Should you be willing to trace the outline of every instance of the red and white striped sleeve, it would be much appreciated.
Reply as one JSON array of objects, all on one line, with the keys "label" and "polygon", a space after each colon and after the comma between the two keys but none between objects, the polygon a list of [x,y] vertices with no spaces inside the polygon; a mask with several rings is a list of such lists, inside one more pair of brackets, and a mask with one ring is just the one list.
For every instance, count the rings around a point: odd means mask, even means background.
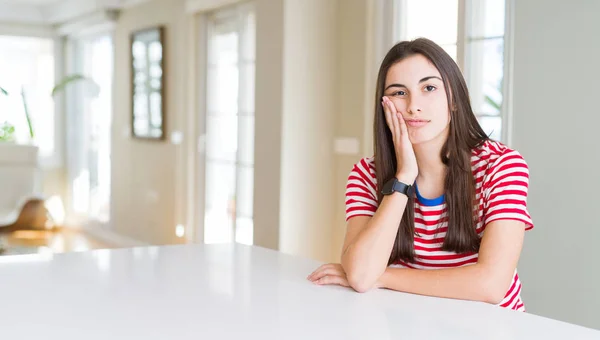
[{"label": "red and white striped sleeve", "polygon": [[529,171],[527,163],[524,159],[517,151],[508,149],[503,153],[494,161],[490,169],[490,173],[485,179],[483,184],[485,189],[484,218],[484,225],[497,220],[516,220],[524,222],[527,230],[533,229],[533,223],[527,208],[527,202],[529,182]]},{"label": "red and white striped sleeve", "polygon": [[354,166],[348,177],[346,188],[346,198],[345,202],[346,212],[346,221],[355,216],[374,216],[378,205],[376,191],[376,180],[372,163],[369,158],[364,158],[354,165]]}]

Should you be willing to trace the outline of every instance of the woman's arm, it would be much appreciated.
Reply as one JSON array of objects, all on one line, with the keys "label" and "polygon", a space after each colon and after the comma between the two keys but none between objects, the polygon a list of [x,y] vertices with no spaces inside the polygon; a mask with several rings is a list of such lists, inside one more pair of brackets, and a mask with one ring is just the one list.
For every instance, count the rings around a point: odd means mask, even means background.
[{"label": "woman's arm", "polygon": [[397,192],[391,195],[385,196],[373,217],[359,216],[351,218],[348,223],[341,259],[341,264],[346,274],[349,283],[357,292],[364,292],[371,289],[386,269],[399,226],[402,217],[408,200],[407,196]]},{"label": "woman's arm", "polygon": [[[405,195],[396,192],[383,198],[381,203],[373,217],[369,219],[350,219],[343,249],[341,264],[346,274],[349,283],[357,292],[363,292],[372,288],[386,269],[396,237],[401,219],[404,213],[408,199]],[[382,105],[386,118],[386,122],[391,132],[394,145],[394,149],[398,163],[396,167],[396,178],[403,183],[412,184],[417,176],[418,172],[418,166],[412,145],[409,138],[405,121],[390,99],[385,96],[382,99]]]},{"label": "woman's arm", "polygon": [[418,294],[440,297],[481,301],[494,304],[500,303],[504,298],[512,279],[519,259],[524,237],[525,223],[515,220],[498,220],[487,224],[481,244],[477,264],[462,267],[436,270],[427,270],[396,268],[388,268],[377,283],[377,287]]}]

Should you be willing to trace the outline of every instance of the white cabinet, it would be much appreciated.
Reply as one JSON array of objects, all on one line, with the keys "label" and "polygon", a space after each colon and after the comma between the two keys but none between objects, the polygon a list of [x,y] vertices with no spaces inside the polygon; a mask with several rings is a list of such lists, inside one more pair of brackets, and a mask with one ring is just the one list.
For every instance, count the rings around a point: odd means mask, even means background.
[{"label": "white cabinet", "polygon": [[15,222],[24,204],[27,200],[35,197],[39,198],[38,161],[38,146],[25,145],[10,143],[0,143],[0,226],[8,225]]}]

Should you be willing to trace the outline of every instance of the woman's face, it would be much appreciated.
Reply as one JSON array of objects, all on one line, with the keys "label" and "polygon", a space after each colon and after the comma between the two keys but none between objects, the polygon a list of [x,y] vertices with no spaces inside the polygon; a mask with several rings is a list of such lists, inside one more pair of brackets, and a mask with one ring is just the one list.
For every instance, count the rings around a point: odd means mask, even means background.
[{"label": "woman's face", "polygon": [[401,113],[407,125],[410,140],[412,144],[419,144],[438,139],[446,139],[448,135],[450,118],[450,114],[444,85],[439,71],[427,58],[420,54],[416,54],[400,61],[390,67],[387,74],[383,93],[394,103],[397,112]]}]

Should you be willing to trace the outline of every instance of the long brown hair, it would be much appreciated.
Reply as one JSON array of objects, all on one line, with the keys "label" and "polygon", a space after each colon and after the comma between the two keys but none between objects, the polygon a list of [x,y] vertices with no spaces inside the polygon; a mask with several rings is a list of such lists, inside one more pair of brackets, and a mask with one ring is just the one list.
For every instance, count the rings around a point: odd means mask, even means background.
[{"label": "long brown hair", "polygon": [[[397,164],[391,132],[387,126],[383,109],[380,102],[383,95],[387,73],[391,66],[407,57],[417,54],[423,55],[436,67],[442,76],[451,117],[449,125],[449,135],[440,153],[441,160],[446,167],[444,186],[444,193],[447,210],[448,229],[441,250],[461,253],[478,251],[480,240],[476,232],[477,217],[474,211],[475,193],[475,183],[471,167],[471,150],[489,138],[479,124],[472,110],[468,90],[460,69],[450,56],[438,45],[428,39],[420,38],[415,40],[401,42],[392,47],[383,60],[378,74],[375,105],[374,133],[375,167],[378,188],[378,200],[380,204],[383,198],[380,188],[397,173]],[[401,260],[408,262],[415,262],[414,242],[415,229],[414,222],[414,210],[415,198],[410,196],[399,227],[388,264]]]}]

